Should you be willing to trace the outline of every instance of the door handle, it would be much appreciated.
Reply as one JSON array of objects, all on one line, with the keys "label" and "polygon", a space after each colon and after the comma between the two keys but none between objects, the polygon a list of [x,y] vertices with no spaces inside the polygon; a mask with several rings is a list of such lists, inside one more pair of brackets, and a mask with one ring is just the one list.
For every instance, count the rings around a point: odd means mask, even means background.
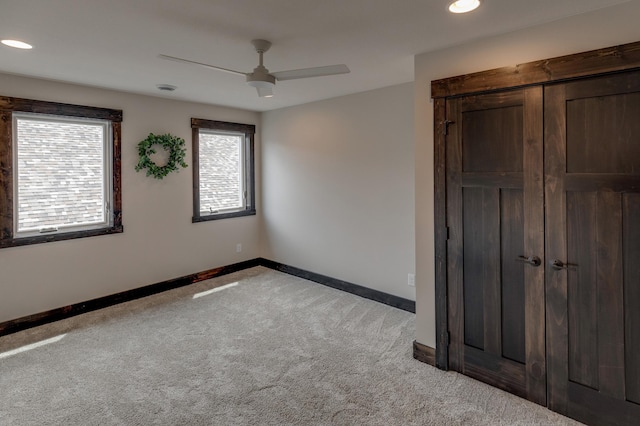
[{"label": "door handle", "polygon": [[566,270],[570,270],[568,269],[574,270],[576,269],[578,265],[576,264],[565,263],[558,259],[553,259],[555,260],[551,261],[551,266],[554,270],[559,271],[564,269]]},{"label": "door handle", "polygon": [[535,267],[537,267],[541,265],[541,260],[538,256],[532,255],[528,257],[522,256],[517,256],[516,261],[527,263]]}]

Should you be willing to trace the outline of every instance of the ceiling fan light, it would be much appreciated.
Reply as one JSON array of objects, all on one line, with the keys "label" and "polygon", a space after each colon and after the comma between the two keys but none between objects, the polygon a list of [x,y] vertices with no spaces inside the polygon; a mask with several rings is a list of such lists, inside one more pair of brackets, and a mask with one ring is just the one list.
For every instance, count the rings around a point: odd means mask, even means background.
[{"label": "ceiling fan light", "polygon": [[256,88],[258,93],[259,97],[273,97],[273,89],[276,85],[273,83],[268,81],[254,80],[246,81],[248,85]]},{"label": "ceiling fan light", "polygon": [[247,83],[248,85],[256,88],[258,93],[259,97],[273,97],[273,89],[275,86],[275,77],[269,75],[264,69],[264,72],[259,72],[263,70],[257,70],[252,73],[247,75]]},{"label": "ceiling fan light", "polygon": [[259,97],[268,98],[272,98],[274,95],[272,88],[257,88],[258,95]]},{"label": "ceiling fan light", "polygon": [[480,4],[480,0],[459,0],[450,4],[449,11],[453,13],[465,13],[469,12],[478,8]]}]

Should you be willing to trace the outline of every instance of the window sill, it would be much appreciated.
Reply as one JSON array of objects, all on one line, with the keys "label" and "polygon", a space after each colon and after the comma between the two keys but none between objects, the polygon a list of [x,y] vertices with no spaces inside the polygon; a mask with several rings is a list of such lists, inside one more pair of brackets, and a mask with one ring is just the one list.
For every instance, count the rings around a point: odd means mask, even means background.
[{"label": "window sill", "polygon": [[204,222],[208,221],[239,217],[256,215],[256,209],[246,209],[248,210],[243,210],[224,213],[205,215],[207,216],[196,216],[192,217],[192,223]]},{"label": "window sill", "polygon": [[75,231],[63,233],[19,238],[15,238],[0,240],[0,248],[4,248],[22,246],[74,239],[121,233],[123,232],[123,226],[115,226],[113,227],[80,231]]}]

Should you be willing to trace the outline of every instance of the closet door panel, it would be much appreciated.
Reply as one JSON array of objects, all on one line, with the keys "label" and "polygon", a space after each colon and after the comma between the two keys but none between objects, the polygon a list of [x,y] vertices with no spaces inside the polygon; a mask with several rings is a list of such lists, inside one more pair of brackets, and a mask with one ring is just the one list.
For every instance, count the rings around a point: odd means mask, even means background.
[{"label": "closet door panel", "polygon": [[640,247],[638,198],[640,189],[640,73],[633,72],[549,86],[545,90],[545,170],[547,263],[546,270],[547,304],[547,339],[549,374],[549,404],[551,408],[590,424],[637,424],[640,414],[638,400],[640,352],[639,277]]},{"label": "closet door panel", "polygon": [[624,298],[625,304],[624,308],[625,316],[625,356],[626,374],[625,381],[628,400],[640,405],[640,359],[638,355],[640,351],[640,303],[640,194],[623,194],[623,257],[627,260],[624,265]]},{"label": "closet door panel", "polygon": [[447,139],[447,223],[450,229],[450,238],[448,242],[449,314],[451,342],[449,359],[451,368],[542,404],[546,404],[544,341],[544,306],[543,269],[539,266],[543,261],[542,116],[542,88],[530,88],[447,100],[447,119],[450,123]]}]

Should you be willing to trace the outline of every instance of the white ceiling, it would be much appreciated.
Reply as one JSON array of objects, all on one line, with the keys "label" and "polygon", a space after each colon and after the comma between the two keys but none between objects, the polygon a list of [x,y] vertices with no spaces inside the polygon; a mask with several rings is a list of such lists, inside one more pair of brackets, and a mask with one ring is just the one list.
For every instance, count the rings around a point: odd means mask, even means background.
[{"label": "white ceiling", "polygon": [[[23,51],[0,45],[0,72],[12,73],[132,92],[262,111],[413,81],[413,55],[464,43],[474,39],[507,32],[621,3],[629,0],[484,0],[480,8],[466,15],[455,15],[447,12],[448,0],[121,0],[0,0],[0,39],[11,38],[23,40],[33,45],[33,50]],[[258,57],[250,43],[253,38],[264,38],[273,42],[273,47],[265,56],[265,64],[272,72],[293,69],[345,63],[351,68],[351,74],[281,82],[276,85],[275,98],[258,98],[254,89],[245,85],[243,77],[195,66],[158,59],[160,53],[247,72],[257,65]],[[178,85],[177,91],[168,94],[157,91],[156,83]]]}]

